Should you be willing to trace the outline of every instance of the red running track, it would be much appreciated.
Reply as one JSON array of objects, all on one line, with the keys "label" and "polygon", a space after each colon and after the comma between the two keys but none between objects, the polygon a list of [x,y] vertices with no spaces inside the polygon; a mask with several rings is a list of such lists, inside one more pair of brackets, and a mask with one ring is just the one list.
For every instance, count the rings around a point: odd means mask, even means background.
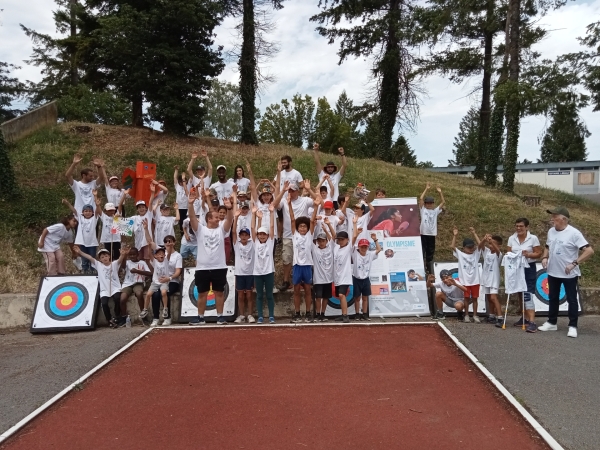
[{"label": "red running track", "polygon": [[293,328],[233,327],[183,331],[155,331],[89,380],[80,391],[73,392],[37,418],[1,448],[6,450],[61,449],[279,449],[505,449],[509,448],[534,449],[549,448],[437,326],[397,326],[297,327]]}]

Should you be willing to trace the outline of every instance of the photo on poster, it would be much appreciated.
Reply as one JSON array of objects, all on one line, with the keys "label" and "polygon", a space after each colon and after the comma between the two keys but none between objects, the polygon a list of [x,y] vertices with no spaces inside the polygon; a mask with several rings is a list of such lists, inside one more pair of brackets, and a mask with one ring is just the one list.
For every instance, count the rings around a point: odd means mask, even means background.
[{"label": "photo on poster", "polygon": [[421,282],[425,281],[425,270],[422,268],[412,269],[412,268],[407,271],[407,280],[409,283],[412,282]]},{"label": "photo on poster", "polygon": [[371,219],[368,225],[368,230],[381,231],[386,238],[391,237],[420,236],[420,223],[418,206],[415,200],[415,204],[401,205],[389,205],[375,206],[376,203],[373,204],[374,208]]},{"label": "photo on poster", "polygon": [[390,293],[390,289],[388,285],[386,284],[373,284],[372,283],[371,288],[372,295],[389,295]]},{"label": "photo on poster", "polygon": [[399,292],[407,292],[406,281],[406,274],[403,272],[390,272],[391,291],[394,293]]}]

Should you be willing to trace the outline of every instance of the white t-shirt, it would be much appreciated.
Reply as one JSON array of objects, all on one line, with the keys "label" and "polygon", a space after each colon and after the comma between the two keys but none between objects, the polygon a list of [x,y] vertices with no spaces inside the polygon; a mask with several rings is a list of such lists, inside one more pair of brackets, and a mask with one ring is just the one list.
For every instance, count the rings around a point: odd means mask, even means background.
[{"label": "white t-shirt", "polygon": [[[235,231],[237,237],[238,235],[239,237],[239,232],[240,230],[245,228],[246,229],[251,230],[251,222],[252,216],[251,212],[248,212],[245,216],[243,215],[238,216],[237,223],[237,227]],[[264,220],[264,216],[263,219],[263,225],[261,226],[266,226],[268,229],[270,225],[270,221],[265,224]]]},{"label": "white t-shirt", "polygon": [[138,269],[136,270],[151,272],[148,266],[144,260],[139,260],[138,262],[134,262],[130,260],[126,260],[126,268],[124,280],[122,286],[124,288],[133,285],[137,283],[144,283],[145,279],[143,275],[131,273],[131,269]]},{"label": "white t-shirt", "polygon": [[507,252],[502,261],[502,265],[504,268],[505,294],[511,294],[519,292],[527,292],[527,287],[524,269],[529,266],[526,258],[522,254],[520,250],[518,252]]},{"label": "white t-shirt", "polygon": [[[515,233],[509,237],[508,241],[507,246],[511,248],[511,251],[515,252],[519,251],[526,251],[530,253],[534,251],[534,247],[540,246],[540,242],[537,236],[527,232],[527,235],[524,241],[520,243],[517,233]],[[528,262],[534,262],[537,260],[534,258],[527,258]]]},{"label": "white t-shirt", "polygon": [[100,217],[102,224],[100,243],[114,243],[116,242],[119,243],[121,242],[121,237],[120,233],[112,234],[111,232],[114,216],[108,216],[103,212]]},{"label": "white t-shirt", "polygon": [[578,258],[580,249],[589,244],[583,236],[581,232],[568,224],[565,230],[559,231],[552,227],[548,232],[546,244],[549,248],[548,253],[549,257],[548,261],[547,270],[548,275],[559,278],[573,278],[581,275],[580,269],[577,264],[568,276],[565,272],[566,267]]},{"label": "white t-shirt", "polygon": [[183,209],[187,210],[188,208],[188,195],[186,195],[186,191],[184,187],[178,183],[175,186],[176,197],[176,201],[178,204],[179,209]]},{"label": "white t-shirt", "polygon": [[189,240],[185,238],[185,233],[182,233],[181,244],[184,245],[197,245],[197,240],[196,235],[190,226],[190,220],[191,219],[187,218],[183,221],[182,227],[188,234],[190,238]]},{"label": "white t-shirt", "polygon": [[[193,187],[198,187],[201,181],[201,179],[193,175],[192,179],[188,179],[188,189],[190,189]],[[211,176],[207,176],[202,179],[204,189],[209,189],[209,188],[211,184],[212,178]]]},{"label": "white t-shirt", "polygon": [[212,184],[210,188],[214,189],[217,193],[217,197],[221,205],[224,205],[223,199],[231,196],[233,192],[233,185],[234,185],[233,181],[229,180],[224,183],[218,181]]},{"label": "white t-shirt", "polygon": [[433,236],[437,236],[437,221],[438,217],[442,210],[439,206],[434,209],[428,209],[423,206],[420,209],[421,222],[420,225],[420,234],[423,235]]},{"label": "white t-shirt", "polygon": [[227,233],[223,227],[222,221],[217,227],[213,229],[203,225],[199,224],[197,232],[197,261],[196,270],[214,270],[227,268],[225,254],[225,247],[224,240]]},{"label": "white t-shirt", "polygon": [[160,284],[161,282],[159,280],[160,278],[169,276],[169,264],[166,258],[161,262],[155,259],[151,261],[154,268],[153,276],[151,282]]},{"label": "white t-shirt", "polygon": [[325,248],[320,249],[316,243],[312,244],[312,254],[314,271],[313,280],[314,284],[325,284],[332,283],[334,278],[333,267],[334,258],[333,255],[333,249],[335,244],[334,240],[329,240]]},{"label": "white t-shirt", "polygon": [[84,182],[74,180],[72,185],[70,186],[75,195],[75,200],[74,207],[78,213],[81,213],[83,206],[87,204],[91,205],[94,211],[96,207],[92,191],[97,188],[96,180],[93,180],[89,183],[82,183]]},{"label": "white t-shirt", "polygon": [[254,264],[253,275],[257,276],[270,274],[275,272],[273,256],[274,241],[275,240],[269,237],[265,243],[261,243],[257,237],[254,241]]},{"label": "white t-shirt", "polygon": [[172,278],[171,282],[180,283],[180,277],[173,277],[177,269],[183,269],[183,260],[181,254],[175,250],[172,254],[167,254],[165,260],[168,261],[168,276]]},{"label": "white t-shirt", "polygon": [[[362,228],[362,232],[360,232],[356,240],[356,244],[361,238],[369,239],[370,235],[370,232],[367,228],[370,221],[371,217],[370,211],[358,218],[357,225],[357,230]],[[350,243],[352,243],[354,230],[352,221],[350,221],[348,227],[348,231],[347,231],[349,235]]]},{"label": "white t-shirt", "polygon": [[109,297],[117,293],[121,292],[121,283],[118,276],[119,268],[119,261],[114,261],[107,266],[103,264],[98,260],[94,260],[91,264],[96,270],[98,273],[98,279],[100,290],[100,297]]},{"label": "white t-shirt", "polygon": [[[270,203],[263,203],[257,199],[255,204],[259,211],[261,211],[263,215],[261,226],[270,227],[270,213],[269,209]],[[278,228],[276,224],[276,219],[275,217],[274,238],[279,238],[278,232]],[[258,224],[258,218],[257,221]]]},{"label": "white t-shirt", "polygon": [[453,254],[458,260],[458,268],[459,278],[463,286],[472,286],[480,284],[480,279],[478,265],[481,253],[479,249],[476,248],[473,254],[467,254],[455,247]]},{"label": "white t-shirt", "polygon": [[248,192],[250,184],[250,180],[247,178],[243,178],[234,180],[231,178],[227,181],[233,183],[237,185],[239,193],[241,191]]},{"label": "white t-shirt", "polygon": [[112,203],[117,207],[119,206],[121,199],[123,195],[126,195],[124,189],[118,189],[111,188],[109,184],[105,184],[105,188],[107,200],[107,202]]},{"label": "white t-shirt", "polygon": [[483,250],[483,265],[481,277],[481,285],[487,287],[499,289],[500,284],[500,263],[502,260],[502,253],[497,254],[493,253],[489,248],[485,247]]},{"label": "white t-shirt", "polygon": [[[341,210],[337,210],[335,213],[338,218],[340,219],[338,222],[336,229],[336,234],[342,231],[349,232],[349,224],[351,225],[352,223],[353,211],[346,209],[346,215],[343,214]],[[341,219],[341,218],[343,217],[343,223]]]},{"label": "white t-shirt", "polygon": [[143,225],[143,220],[146,219],[148,224],[148,230],[151,237],[152,237],[152,228],[151,226],[153,217],[153,213],[149,208],[144,216],[137,215],[128,219],[134,221],[133,228],[134,239],[134,243],[135,247],[139,250],[148,244],[146,239],[145,232]]},{"label": "white t-shirt", "polygon": [[88,219],[86,219],[81,213],[78,218],[79,224],[77,230],[77,235],[75,240],[75,244],[83,246],[88,247],[98,246],[98,242],[96,234],[97,217],[95,215]]},{"label": "white t-shirt", "polygon": [[371,264],[373,260],[377,259],[378,255],[376,251],[371,251],[367,250],[366,254],[364,256],[359,253],[357,245],[353,248],[352,260],[353,258],[352,274],[355,278],[360,279],[368,279],[370,272],[371,268]]},{"label": "white t-shirt", "polygon": [[[459,300],[464,299],[464,293],[461,289],[454,285],[448,286],[441,281],[432,284],[438,290],[436,291],[440,291],[444,293],[448,299]],[[462,285],[463,285],[457,282],[455,283]]]},{"label": "white t-shirt", "polygon": [[[296,219],[300,217],[309,217],[308,212],[309,208],[314,205],[314,203],[311,197],[299,197],[297,199],[291,202],[294,214],[294,218]],[[289,210],[289,206],[286,200],[282,200],[278,209],[283,209],[283,238],[292,239],[291,224]],[[263,215],[263,224],[265,219]]]},{"label": "white t-shirt", "polygon": [[156,216],[155,222],[155,243],[160,246],[164,246],[164,238],[169,235],[175,236],[174,225],[179,224],[175,217],[171,216],[165,216],[161,213]]},{"label": "white t-shirt", "polygon": [[67,230],[65,225],[61,223],[57,223],[57,224],[47,227],[48,232],[45,238],[43,248],[38,248],[38,252],[54,252],[60,249],[60,243],[72,243],[74,240],[74,238],[72,230]]},{"label": "white t-shirt", "polygon": [[194,208],[194,214],[199,217],[200,221],[204,223],[205,225],[205,216],[208,211],[209,211],[209,207],[205,204],[203,208],[202,205],[202,201],[198,199],[196,199],[193,204]]},{"label": "white t-shirt", "polygon": [[315,238],[319,233],[325,229],[329,232],[330,232],[329,228],[324,222],[324,217],[328,217],[329,220],[331,225],[332,225],[333,229],[336,233],[337,235],[337,227],[340,219],[339,219],[337,215],[333,214],[329,216],[323,216],[323,218],[317,221],[315,225],[314,234]]},{"label": "white t-shirt", "polygon": [[238,238],[234,245],[235,257],[235,267],[234,274],[236,275],[243,276],[254,275],[254,244],[252,240],[248,240],[247,244],[243,245]]},{"label": "white t-shirt", "polygon": [[312,253],[311,248],[313,244],[313,237],[311,232],[309,230],[304,236],[297,231],[293,235],[293,265],[309,266],[313,265]]},{"label": "white t-shirt", "polygon": [[[299,185],[303,180],[302,175],[296,169],[291,169],[290,171],[282,170],[280,173],[280,189],[283,189],[285,182],[288,181],[291,183],[295,183]],[[288,194],[286,191],[282,199],[287,199]]]},{"label": "white t-shirt", "polygon": [[[330,193],[330,187],[328,182],[326,180],[323,184],[323,186],[327,186],[328,197],[336,201],[338,200],[339,194],[339,183],[342,177],[338,170],[337,172],[329,175],[329,179],[334,187],[334,191]],[[323,180],[324,176],[327,174],[322,170],[318,175],[319,181]]]},{"label": "white t-shirt", "polygon": [[341,247],[336,243],[334,246],[334,282],[335,286],[349,285],[353,285],[352,274],[351,259],[353,248],[349,243],[345,247]]}]

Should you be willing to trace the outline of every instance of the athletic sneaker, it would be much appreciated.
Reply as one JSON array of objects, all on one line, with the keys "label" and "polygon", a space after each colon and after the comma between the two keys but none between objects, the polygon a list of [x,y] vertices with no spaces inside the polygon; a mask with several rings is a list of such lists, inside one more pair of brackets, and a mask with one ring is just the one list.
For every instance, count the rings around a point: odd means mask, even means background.
[{"label": "athletic sneaker", "polygon": [[164,319],[162,324],[163,328],[164,326],[168,326],[172,325],[172,319],[168,318],[166,319]]},{"label": "athletic sneaker", "polygon": [[470,318],[468,314],[465,314],[463,321],[465,323],[470,323]]},{"label": "athletic sneaker", "polygon": [[272,293],[273,291],[273,294],[279,293],[280,292],[278,288],[276,287],[274,287]]},{"label": "athletic sneaker", "polygon": [[534,322],[529,322],[526,328],[526,332],[530,333],[534,333],[537,332],[538,327],[537,326]]},{"label": "athletic sneaker", "polygon": [[256,322],[255,318],[251,315],[247,316],[247,322],[250,323],[254,323]]},{"label": "athletic sneaker", "polygon": [[491,324],[495,324],[497,321],[497,320],[496,316],[491,316],[491,315],[487,317],[486,322]]},{"label": "athletic sneaker", "polygon": [[328,319],[325,315],[324,313],[321,313],[320,321],[323,322],[327,322],[328,320]]},{"label": "athletic sneaker", "polygon": [[366,313],[362,313],[362,311],[359,316],[360,321],[366,321]]},{"label": "athletic sneaker", "polygon": [[480,318],[479,320],[479,316],[475,315],[474,314],[473,319],[474,323],[481,323]]},{"label": "athletic sneaker", "polygon": [[192,326],[196,326],[205,325],[206,323],[204,317],[196,316],[189,321],[189,325]]},{"label": "athletic sneaker", "polygon": [[144,318],[148,315],[148,310],[145,308],[140,312],[139,317],[143,319]]},{"label": "athletic sneaker", "polygon": [[234,323],[243,323],[245,321],[245,317],[243,315],[239,315],[234,321]]},{"label": "athletic sneaker", "polygon": [[312,316],[310,312],[307,312],[305,315],[304,322],[309,323],[313,322]]},{"label": "athletic sneaker", "polygon": [[271,324],[275,324],[275,320],[274,317],[269,317],[269,323]]},{"label": "athletic sneaker", "polygon": [[464,320],[464,314],[461,312],[457,312],[457,319],[460,323],[461,322]]},{"label": "athletic sneaker", "polygon": [[567,336],[572,338],[576,338],[578,336],[578,332],[577,327],[568,326],[570,327],[569,328]]},{"label": "athletic sneaker", "polygon": [[349,323],[350,321],[348,315],[342,315],[342,319],[343,323]]},{"label": "athletic sneaker", "polygon": [[523,324],[523,317],[520,317],[518,321],[513,324],[513,326],[517,327],[521,327]]},{"label": "athletic sneaker", "polygon": [[153,319],[153,320],[150,325],[151,327],[155,327],[158,326],[159,322],[159,319]]},{"label": "athletic sneaker", "polygon": [[168,308],[166,307],[163,308],[162,316],[163,318],[167,318],[169,314]]},{"label": "athletic sneaker", "polygon": [[295,312],[291,320],[291,323],[300,323],[302,320],[300,313],[301,312]]},{"label": "athletic sneaker", "polygon": [[502,318],[498,318],[496,323],[495,326],[499,328],[502,328],[504,323],[503,319]]},{"label": "athletic sneaker", "polygon": [[557,329],[558,329],[556,324],[552,324],[547,321],[542,326],[538,327],[538,330],[541,331],[557,331]]},{"label": "athletic sneaker", "polygon": [[264,320],[263,317],[259,317],[257,323],[259,324],[263,324]]},{"label": "athletic sneaker", "polygon": [[437,311],[435,316],[434,319],[437,320],[445,320],[445,314],[441,311]]},{"label": "athletic sneaker", "polygon": [[220,316],[217,321],[217,325],[227,325],[227,323],[226,319],[222,316]]}]

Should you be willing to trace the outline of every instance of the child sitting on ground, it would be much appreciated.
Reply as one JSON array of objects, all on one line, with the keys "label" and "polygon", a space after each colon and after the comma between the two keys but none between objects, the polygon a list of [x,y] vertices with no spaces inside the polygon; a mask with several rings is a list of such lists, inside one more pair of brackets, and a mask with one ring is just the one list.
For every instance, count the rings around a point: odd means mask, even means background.
[{"label": "child sitting on ground", "polygon": [[151,257],[152,261],[149,265],[153,271],[152,282],[147,292],[144,302],[144,307],[140,314],[140,318],[145,318],[148,314],[148,307],[152,298],[152,294],[160,290],[163,307],[162,318],[167,318],[169,314],[168,303],[169,275],[169,266],[166,257],[166,249],[155,244],[150,235],[148,221],[143,221],[143,226],[148,244],[153,252]]},{"label": "child sitting on ground", "polygon": [[[460,251],[456,246],[456,240],[459,230],[455,227],[453,230],[453,238],[450,246],[453,251],[453,255],[458,259],[458,269],[459,279],[461,283],[466,289],[464,297],[465,305],[465,314],[463,319],[465,323],[470,323],[469,312],[468,314],[469,305],[473,304],[473,321],[476,323],[481,323],[477,313],[478,301],[480,286],[480,277],[478,264],[481,254],[480,250],[476,247],[474,239],[466,238],[463,241],[463,247]],[[474,228],[468,228],[478,241],[479,241]]]},{"label": "child sitting on ground", "polygon": [[[252,299],[252,292],[254,285],[254,277],[253,273],[254,267],[254,242],[250,240],[250,230],[246,228],[241,228],[238,233],[233,232],[232,237],[235,256],[235,287],[238,297],[238,304],[239,314],[234,323],[242,323],[247,319],[248,323],[254,323],[255,319],[252,315],[253,310]],[[234,215],[233,230],[238,230],[238,221],[242,211],[236,208]],[[248,311],[247,318],[245,314],[246,306]]]},{"label": "child sitting on ground", "polygon": [[[370,320],[368,312],[368,306],[369,296],[372,295],[371,290],[371,283],[369,277],[372,261],[376,259],[378,254],[381,250],[376,233],[371,233],[371,238],[375,243],[376,247],[374,251],[369,251],[370,244],[368,239],[362,238],[358,240],[358,244],[356,246],[357,237],[360,233],[357,227],[358,218],[356,215],[353,220],[354,233],[353,242],[354,249],[352,255],[353,264],[352,269],[353,295],[356,315],[355,320]],[[360,308],[361,302],[362,297],[362,312]]]},{"label": "child sitting on ground", "polygon": [[334,279],[333,268],[333,248],[336,236],[336,232],[328,217],[323,218],[324,225],[321,231],[316,237],[316,242],[312,246],[312,254],[314,271],[313,288],[316,300],[315,313],[315,321],[323,322],[328,320],[325,315],[326,308],[329,300],[332,296],[332,284]]}]

